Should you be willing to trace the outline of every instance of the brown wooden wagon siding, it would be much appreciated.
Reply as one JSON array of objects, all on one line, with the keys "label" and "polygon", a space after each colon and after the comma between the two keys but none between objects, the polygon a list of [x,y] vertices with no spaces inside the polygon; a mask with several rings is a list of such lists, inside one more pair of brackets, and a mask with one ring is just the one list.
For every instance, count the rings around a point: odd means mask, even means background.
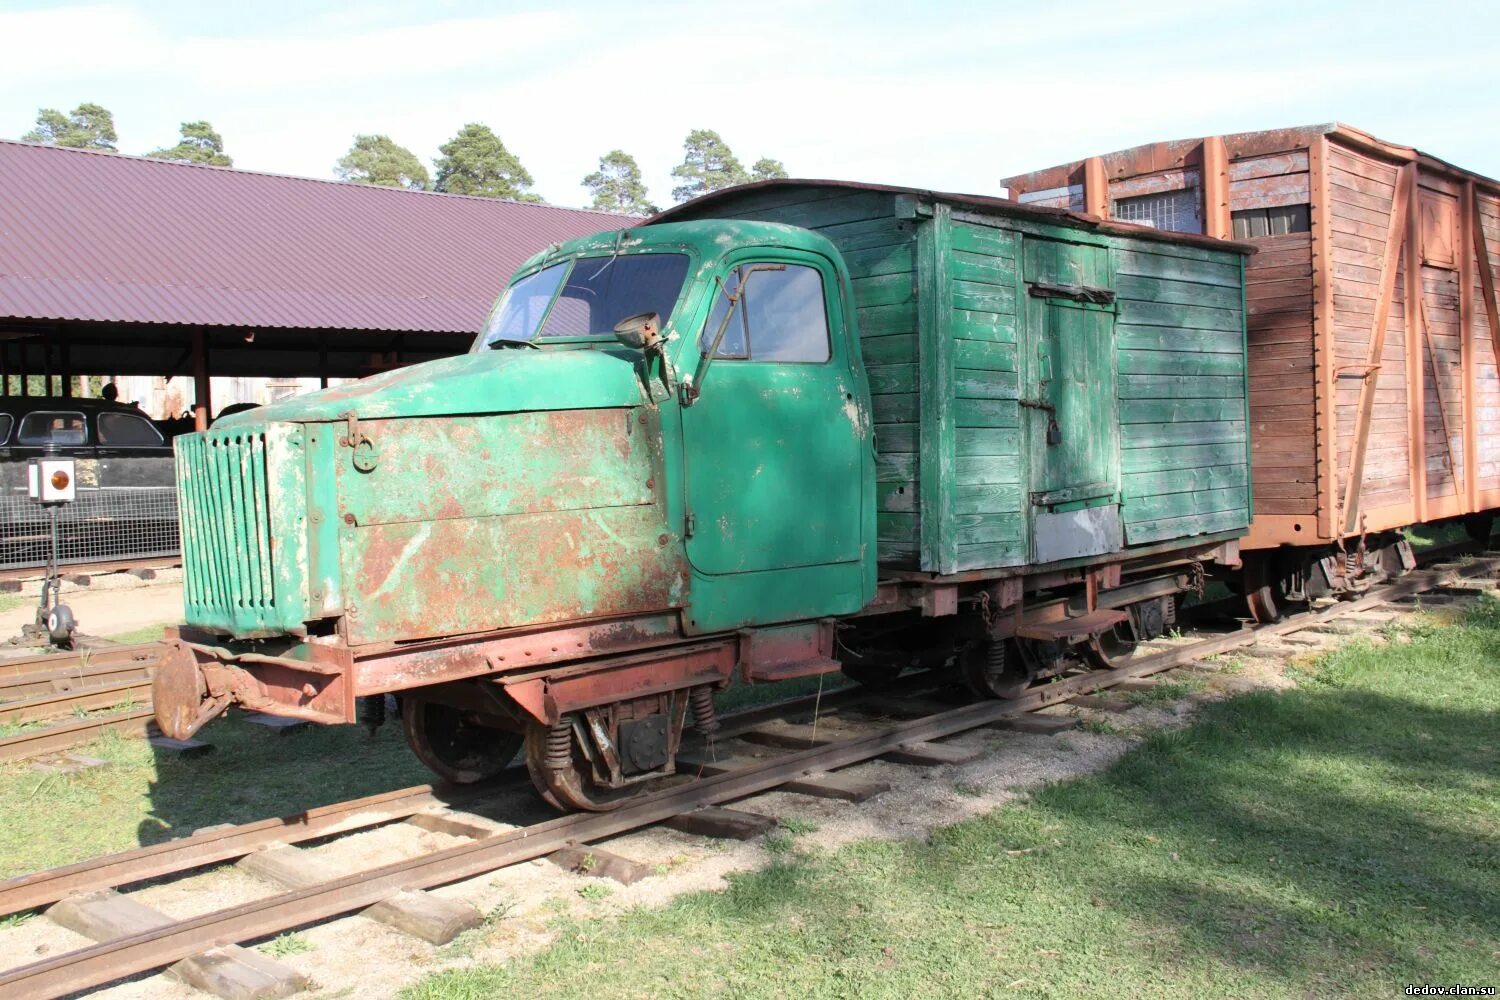
[{"label": "brown wooden wagon siding", "polygon": [[1012,195],[1030,202],[1140,220],[1142,196],[1157,195],[1156,211],[1170,224],[1220,237],[1250,239],[1262,251],[1246,265],[1255,517],[1247,548],[1313,543],[1500,507],[1500,309],[1494,289],[1500,281],[1500,184],[1407,147],[1387,143],[1342,124],[1158,143],[1006,179]]}]

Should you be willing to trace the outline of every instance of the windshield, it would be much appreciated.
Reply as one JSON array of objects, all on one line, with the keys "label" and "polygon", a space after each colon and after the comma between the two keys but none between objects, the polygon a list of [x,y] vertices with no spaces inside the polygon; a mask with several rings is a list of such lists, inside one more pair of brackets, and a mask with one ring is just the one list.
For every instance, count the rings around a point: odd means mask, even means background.
[{"label": "windshield", "polygon": [[524,278],[509,289],[490,319],[483,341],[488,348],[500,341],[526,341],[610,334],[618,321],[643,312],[657,312],[664,321],[669,318],[686,278],[689,260],[685,254],[651,253],[577,259],[570,266],[564,261]]}]

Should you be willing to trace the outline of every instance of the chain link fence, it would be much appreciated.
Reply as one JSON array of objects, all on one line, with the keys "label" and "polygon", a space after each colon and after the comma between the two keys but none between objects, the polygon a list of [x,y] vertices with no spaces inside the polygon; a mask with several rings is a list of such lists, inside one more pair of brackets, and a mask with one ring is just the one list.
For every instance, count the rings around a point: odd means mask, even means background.
[{"label": "chain link fence", "polygon": [[[176,555],[180,549],[176,490],[171,487],[78,488],[75,502],[58,507],[59,562],[69,564]],[[30,501],[23,485],[0,494],[0,569],[46,566],[50,556],[52,510]]]}]

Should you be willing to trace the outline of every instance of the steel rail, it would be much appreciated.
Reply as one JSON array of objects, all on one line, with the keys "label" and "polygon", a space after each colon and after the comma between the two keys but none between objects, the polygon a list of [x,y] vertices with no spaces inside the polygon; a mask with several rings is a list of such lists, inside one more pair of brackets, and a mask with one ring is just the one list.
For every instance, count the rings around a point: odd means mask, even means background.
[{"label": "steel rail", "polygon": [[[422,785],[309,809],[303,812],[239,825],[213,828],[187,836],[0,881],[0,917],[52,904],[71,894],[120,887],[247,855],[271,843],[291,844],[398,821],[434,805],[452,804],[531,785],[529,774],[520,766],[508,769],[491,781],[471,786]],[[799,696],[723,714],[715,739],[727,739],[771,720],[820,706],[832,709],[857,700],[862,691],[856,686],[820,695]]]},{"label": "steel rail", "polygon": [[131,738],[145,736],[154,721],[154,711],[147,705],[123,712],[73,721],[19,733],[0,740],[0,761],[20,759],[68,749],[109,733]]},{"label": "steel rail", "polygon": [[0,725],[11,725],[65,718],[76,711],[96,711],[110,709],[121,705],[150,706],[151,684],[149,678],[138,678],[38,695],[20,700],[0,703]]},{"label": "steel rail", "polygon": [[261,938],[296,926],[360,910],[399,891],[440,886],[541,857],[571,843],[589,843],[638,829],[689,811],[758,794],[814,772],[833,770],[867,761],[908,743],[934,740],[992,724],[1128,680],[1168,670],[1188,662],[1252,644],[1266,637],[1289,633],[1500,568],[1500,557],[1490,557],[1465,565],[1418,572],[1353,601],[1140,658],[1110,670],[1090,672],[1052,682],[1017,700],[983,702],[884,727],[878,732],[786,754],[766,762],[649,793],[609,813],[569,815],[381,867],[86,947],[0,974],[0,988],[39,998],[57,997],[167,965],[212,946]]},{"label": "steel rail", "polygon": [[13,878],[0,883],[0,917],[48,905],[71,894],[119,887],[241,857],[272,843],[291,844],[399,821],[432,807],[467,802],[484,795],[530,784],[528,775],[518,767],[495,782],[450,789],[429,785],[419,785],[310,809],[290,815],[234,826],[209,828],[192,835]]},{"label": "steel rail", "polygon": [[79,670],[60,669],[40,672],[23,676],[0,678],[0,703],[45,695],[79,691],[99,686],[134,680],[149,683],[151,673],[148,665],[140,663],[125,663],[116,665],[98,665]]},{"label": "steel rail", "polygon": [[131,663],[139,664],[148,669],[160,655],[162,645],[159,641],[101,646],[81,650],[38,654],[0,660],[0,683],[12,678],[21,678],[62,670],[88,673],[92,668]]}]

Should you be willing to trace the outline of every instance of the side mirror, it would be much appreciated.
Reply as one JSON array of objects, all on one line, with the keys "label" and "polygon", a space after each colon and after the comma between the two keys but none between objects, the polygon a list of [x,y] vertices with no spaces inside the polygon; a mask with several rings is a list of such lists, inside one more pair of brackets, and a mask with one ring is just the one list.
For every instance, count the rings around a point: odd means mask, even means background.
[{"label": "side mirror", "polygon": [[645,312],[624,318],[614,326],[613,331],[618,341],[626,347],[649,352],[658,346],[662,340],[660,329],[660,315],[654,312]]}]

